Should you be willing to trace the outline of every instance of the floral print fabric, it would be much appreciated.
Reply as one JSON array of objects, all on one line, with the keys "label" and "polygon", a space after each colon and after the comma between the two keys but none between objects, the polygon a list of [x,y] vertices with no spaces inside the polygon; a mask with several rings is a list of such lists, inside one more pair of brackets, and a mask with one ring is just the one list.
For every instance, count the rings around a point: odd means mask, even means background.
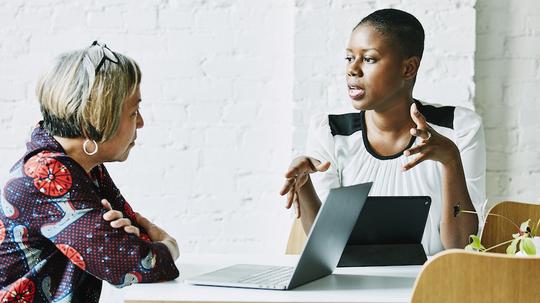
[{"label": "floral print fabric", "polygon": [[124,216],[135,222],[135,213],[114,184],[103,164],[98,166],[89,173],[67,155],[59,144],[39,124],[34,131],[23,158],[14,165],[0,196],[0,302],[98,302],[101,290],[102,279],[118,287],[122,287],[135,283],[156,282],[175,279],[179,273],[166,246],[159,243],[152,243],[142,227],[140,237],[127,233],[121,229],[114,229],[102,217],[106,211],[101,204],[101,199],[107,199],[115,210],[123,211]]}]

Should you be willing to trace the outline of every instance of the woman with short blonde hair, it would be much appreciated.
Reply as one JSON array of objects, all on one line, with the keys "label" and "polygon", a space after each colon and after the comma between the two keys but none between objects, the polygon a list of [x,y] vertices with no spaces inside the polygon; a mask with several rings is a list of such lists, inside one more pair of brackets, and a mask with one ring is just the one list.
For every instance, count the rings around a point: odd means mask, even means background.
[{"label": "woman with short blonde hair", "polygon": [[103,280],[120,287],[135,283],[147,283],[175,279],[179,273],[173,261],[179,257],[178,247],[174,238],[139,214],[134,212],[114,184],[103,163],[126,160],[135,143],[138,129],[143,128],[144,122],[139,110],[141,71],[135,61],[94,41],[90,47],[61,54],[37,84],[37,94],[43,118],[33,131],[26,153],[12,168],[10,178],[4,186],[0,204],[0,301],[5,302],[22,299],[26,302],[98,302]]}]

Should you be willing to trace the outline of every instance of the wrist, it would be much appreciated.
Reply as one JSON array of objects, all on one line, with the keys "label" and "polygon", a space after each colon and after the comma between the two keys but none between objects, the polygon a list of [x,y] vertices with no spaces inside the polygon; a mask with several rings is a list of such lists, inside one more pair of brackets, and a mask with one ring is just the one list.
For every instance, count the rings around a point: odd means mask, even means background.
[{"label": "wrist", "polygon": [[310,174],[307,174],[307,178],[306,183],[305,181],[299,189],[298,187],[298,193],[301,194],[306,193],[307,189],[308,191],[311,186],[312,188],[312,182],[310,176]]},{"label": "wrist", "polygon": [[445,162],[441,161],[443,167],[453,169],[457,168],[461,166],[461,159],[459,151],[457,147],[453,144],[452,143],[452,148],[449,149],[450,154],[446,160]]},{"label": "wrist", "polygon": [[169,236],[158,242],[163,244],[168,248],[173,260],[174,260],[178,259],[179,255],[179,251],[177,243],[175,239]]}]

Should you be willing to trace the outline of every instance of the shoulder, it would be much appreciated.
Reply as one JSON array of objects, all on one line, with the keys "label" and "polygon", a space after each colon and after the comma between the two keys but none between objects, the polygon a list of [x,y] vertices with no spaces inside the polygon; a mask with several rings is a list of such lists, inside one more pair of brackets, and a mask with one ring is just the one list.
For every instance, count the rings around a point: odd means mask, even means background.
[{"label": "shoulder", "polygon": [[471,131],[480,128],[481,124],[481,119],[479,115],[473,111],[467,108],[459,106],[446,106],[416,101],[419,111],[425,116],[428,123],[441,127],[450,129],[456,132]]},{"label": "shoulder", "polygon": [[435,104],[431,104],[423,102],[417,100],[415,101],[419,111],[423,114],[426,119],[428,123],[447,128],[454,129],[454,120],[456,108],[455,106],[444,106]]},{"label": "shoulder", "polygon": [[333,136],[339,135],[344,136],[348,136],[358,131],[362,130],[363,126],[363,116],[361,112],[354,112],[356,113],[334,114],[322,114],[314,116],[311,121],[311,129],[320,129],[330,133]]},{"label": "shoulder", "polygon": [[1,207],[4,215],[10,219],[14,219],[23,214],[32,214],[35,205],[35,201],[42,201],[48,198],[57,198],[66,194],[72,188],[72,178],[70,173],[64,164],[55,158],[59,153],[46,150],[40,150],[33,153],[28,154],[16,163],[10,172],[9,179],[3,188]]},{"label": "shoulder", "polygon": [[467,108],[461,107],[456,107],[454,118],[455,123],[456,127],[456,131],[459,133],[463,133],[476,132],[482,127],[482,120],[480,116],[474,111]]},{"label": "shoulder", "polygon": [[33,178],[40,174],[44,173],[48,171],[54,172],[60,170],[69,172],[69,170],[65,165],[72,166],[75,161],[62,152],[53,151],[49,150],[40,150],[26,155],[22,162],[22,169],[25,175]]},{"label": "shoulder", "polygon": [[34,154],[28,156],[24,162],[21,169],[25,176],[32,178],[35,188],[41,193],[51,197],[58,197],[63,195],[70,190],[73,182],[73,177],[72,170],[74,169],[73,165],[75,161],[63,153],[59,152],[44,150],[42,150]]}]

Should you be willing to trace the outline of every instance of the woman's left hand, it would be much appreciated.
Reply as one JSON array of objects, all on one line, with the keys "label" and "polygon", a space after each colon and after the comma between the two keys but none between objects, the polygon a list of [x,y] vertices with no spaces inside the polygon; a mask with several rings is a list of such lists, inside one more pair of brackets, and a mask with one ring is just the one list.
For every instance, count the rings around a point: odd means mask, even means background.
[{"label": "woman's left hand", "polygon": [[421,143],[403,152],[405,156],[417,155],[414,159],[403,166],[403,170],[406,171],[414,167],[425,160],[432,160],[437,161],[445,165],[453,162],[459,159],[459,150],[453,141],[435,131],[433,128],[428,125],[426,120],[422,113],[419,112],[415,103],[412,103],[410,110],[410,114],[417,127],[410,130],[411,135],[421,138]]},{"label": "woman's left hand", "polygon": [[103,216],[106,221],[110,221],[111,227],[116,228],[123,228],[125,232],[133,234],[139,237],[140,235],[140,231],[137,227],[132,225],[132,223],[129,218],[124,218],[122,212],[115,210],[113,210],[111,205],[106,199],[102,199],[101,204],[102,202],[103,207],[108,210]]}]

